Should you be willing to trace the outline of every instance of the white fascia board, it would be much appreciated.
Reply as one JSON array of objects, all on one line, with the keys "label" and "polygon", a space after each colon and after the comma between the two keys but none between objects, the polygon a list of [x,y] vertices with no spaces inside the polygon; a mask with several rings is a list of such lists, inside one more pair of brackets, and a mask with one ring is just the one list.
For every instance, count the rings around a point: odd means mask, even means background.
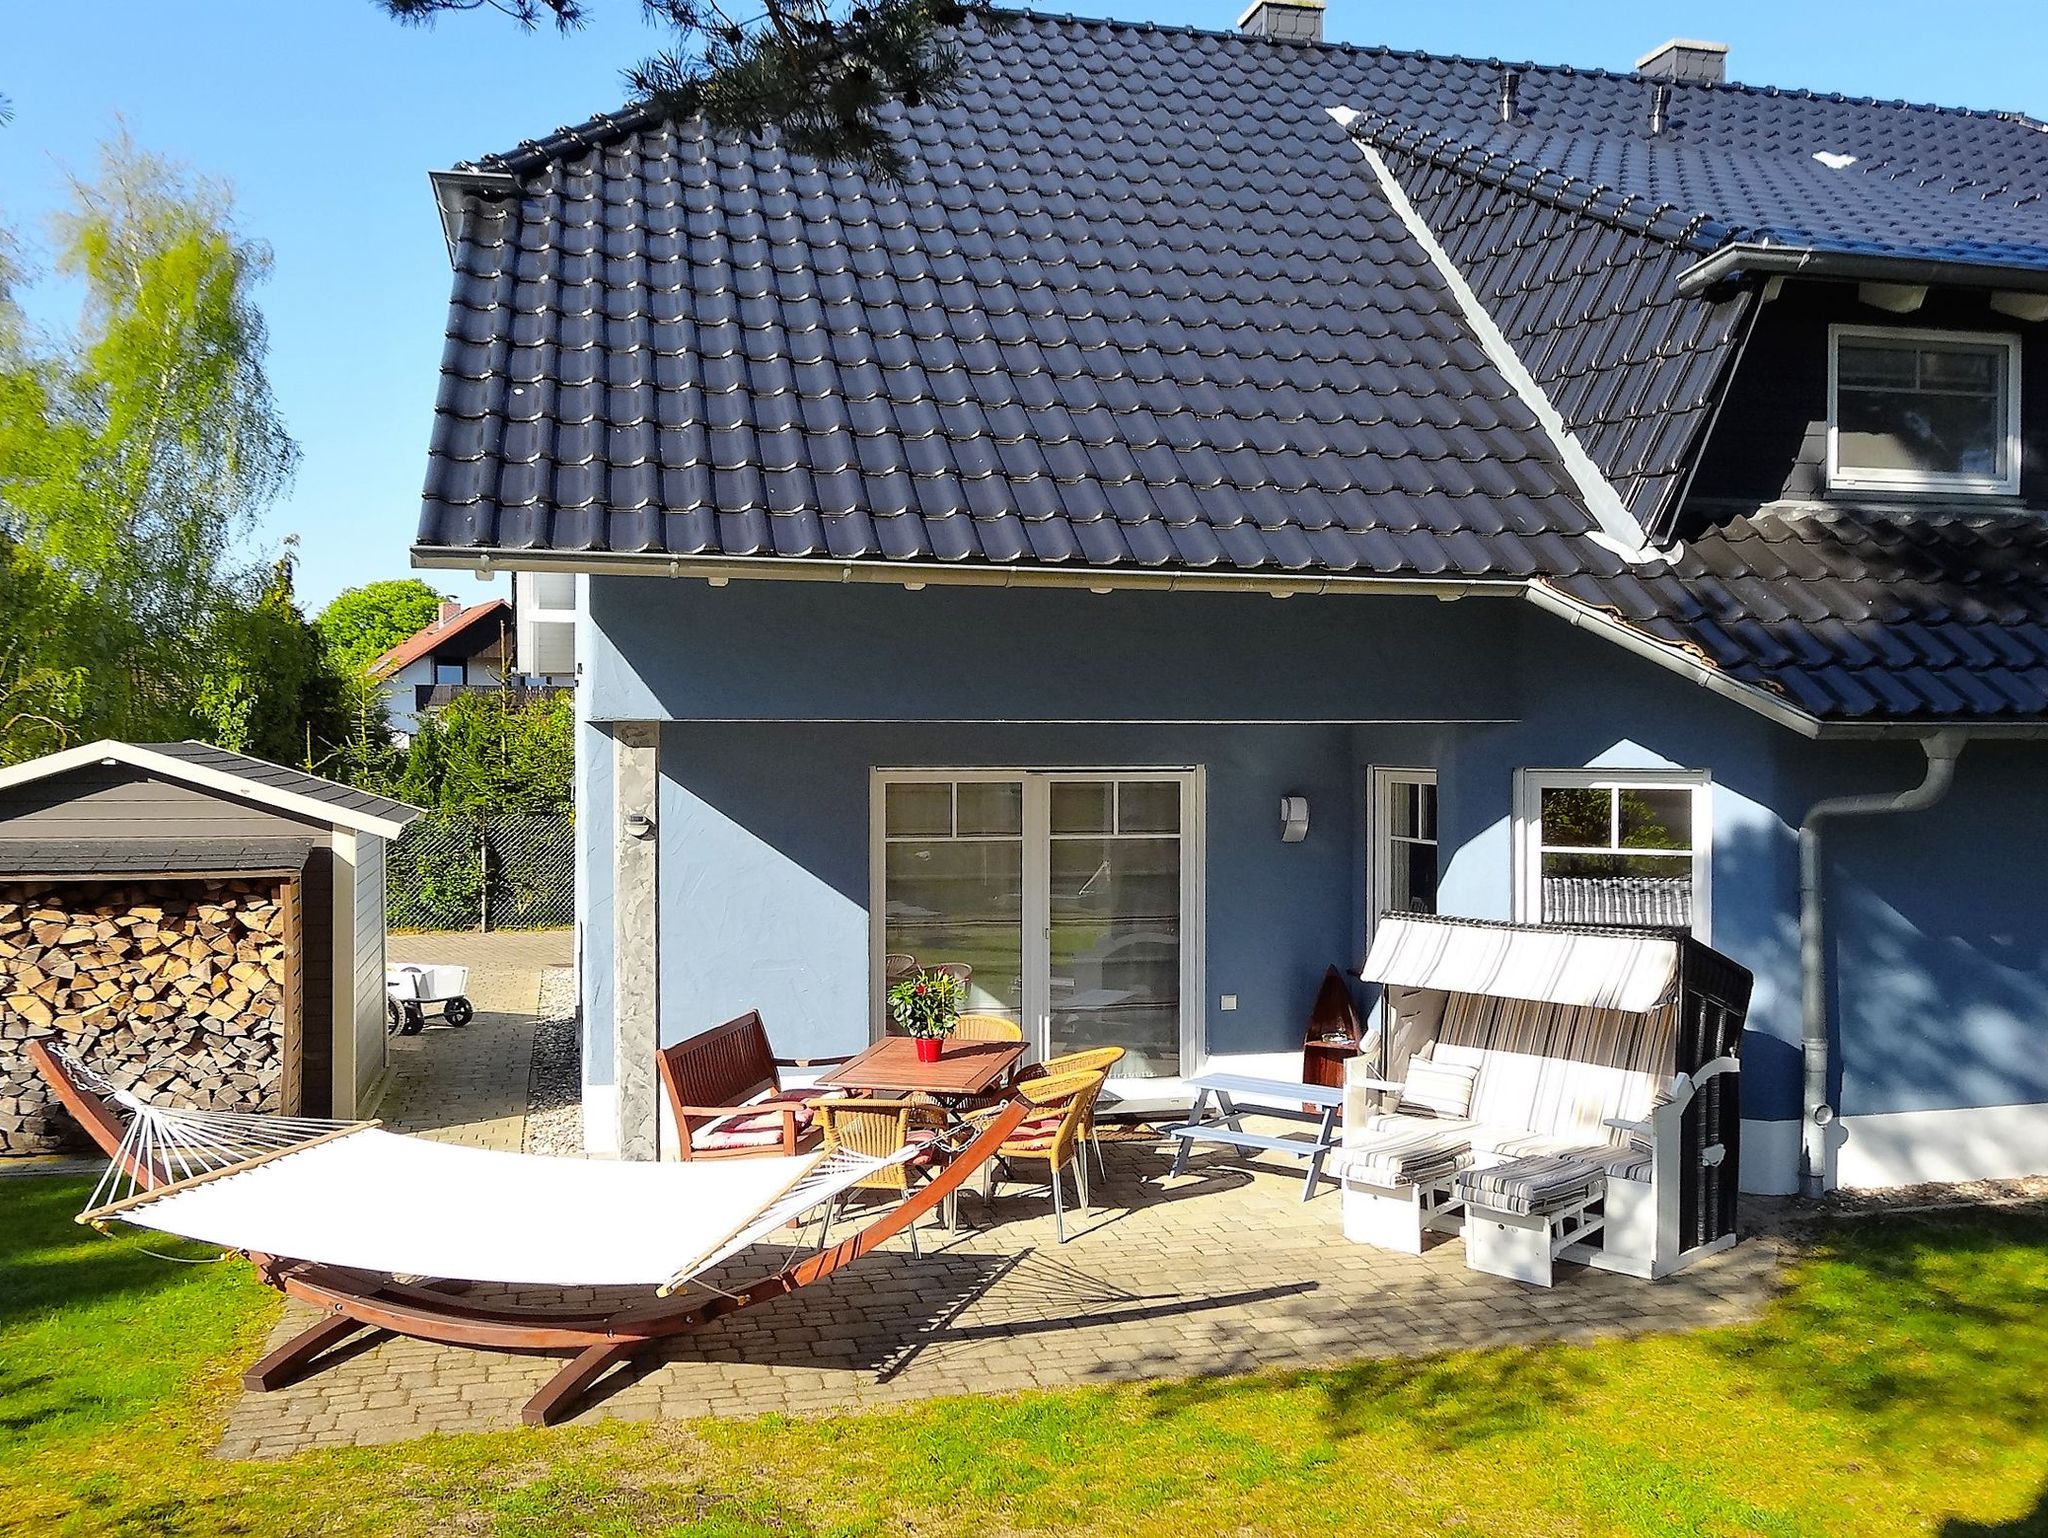
[{"label": "white fascia board", "polygon": [[408,815],[396,820],[340,806],[151,751],[134,744],[106,739],[0,769],[0,789],[51,777],[102,762],[117,762],[158,775],[357,832],[367,832],[394,839],[419,812],[407,807]]},{"label": "white fascia board", "polygon": [[[1485,354],[1557,447],[1567,473],[1600,531],[1590,537],[1632,564],[1661,560],[1642,528],[1567,425],[1547,393],[1536,380],[1411,201],[1376,148],[1352,138],[1373,171],[1391,207],[1435,267]],[[1331,107],[1328,114],[1347,131],[1360,114],[1348,107]]]}]

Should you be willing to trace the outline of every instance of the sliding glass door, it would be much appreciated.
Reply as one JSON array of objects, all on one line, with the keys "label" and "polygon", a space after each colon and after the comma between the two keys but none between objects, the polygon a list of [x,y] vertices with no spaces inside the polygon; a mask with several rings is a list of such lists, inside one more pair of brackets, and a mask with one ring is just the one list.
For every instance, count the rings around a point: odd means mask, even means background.
[{"label": "sliding glass door", "polygon": [[1197,901],[1198,859],[1192,811],[1196,776],[1182,771],[918,771],[877,775],[874,994],[877,1024],[889,976],[910,966],[963,965],[968,969],[969,1008],[1018,1021],[1034,1060],[1094,1046],[1122,1046],[1119,1078],[1170,1077],[1181,1073],[1193,994],[1190,918]]}]

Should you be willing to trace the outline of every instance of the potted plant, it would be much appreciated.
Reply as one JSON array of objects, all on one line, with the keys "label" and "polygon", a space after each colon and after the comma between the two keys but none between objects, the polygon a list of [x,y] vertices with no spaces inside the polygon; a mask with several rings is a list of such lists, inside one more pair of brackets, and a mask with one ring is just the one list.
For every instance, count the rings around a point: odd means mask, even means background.
[{"label": "potted plant", "polygon": [[964,985],[949,972],[919,969],[893,984],[888,991],[889,1013],[899,1028],[915,1039],[918,1059],[925,1063],[939,1060],[943,1040],[953,1032],[964,1001]]}]

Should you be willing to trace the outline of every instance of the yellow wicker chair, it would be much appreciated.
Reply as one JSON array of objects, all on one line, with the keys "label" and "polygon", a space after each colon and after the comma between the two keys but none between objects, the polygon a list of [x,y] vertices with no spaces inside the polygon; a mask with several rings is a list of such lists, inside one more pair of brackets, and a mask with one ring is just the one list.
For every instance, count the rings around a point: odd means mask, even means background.
[{"label": "yellow wicker chair", "polygon": [[1023,1039],[1022,1026],[1001,1016],[984,1013],[971,1012],[958,1015],[952,1039],[966,1041],[1019,1042]]},{"label": "yellow wicker chair", "polygon": [[[1063,1170],[1073,1164],[1081,1206],[1090,1205],[1083,1127],[1106,1076],[1099,1073],[1067,1073],[1033,1080],[1018,1086],[1017,1094],[1038,1109],[985,1165],[983,1197],[993,1202],[997,1168],[1022,1159],[1044,1160],[1048,1165],[1058,1242],[1065,1243]],[[994,1107],[970,1114],[969,1121],[988,1118],[997,1112]]]},{"label": "yellow wicker chair", "polygon": [[[933,1107],[906,1100],[831,1097],[809,1102],[822,1130],[824,1151],[843,1148],[873,1157],[885,1157],[937,1133],[945,1126],[944,1116]],[[854,1183],[856,1189],[884,1190],[905,1198],[923,1172],[918,1166],[926,1161],[917,1156],[881,1167]],[[826,1212],[817,1243],[821,1249],[839,1201],[835,1199]],[[915,1225],[908,1230],[913,1255],[920,1253]],[[946,1222],[952,1222],[952,1202],[947,1203]]]},{"label": "yellow wicker chair", "polygon": [[885,981],[892,983],[917,970],[917,961],[915,955],[908,953],[886,953],[884,960]]},{"label": "yellow wicker chair", "polygon": [[[1079,1072],[1099,1073],[1107,1078],[1126,1054],[1126,1049],[1117,1045],[1078,1050],[1053,1057],[1026,1068],[1018,1076],[1021,1082]],[[1097,1097],[1090,1099],[1084,1122],[1084,1135],[1095,1154],[1098,1171],[1106,1178],[1106,1165],[1096,1127]]]}]

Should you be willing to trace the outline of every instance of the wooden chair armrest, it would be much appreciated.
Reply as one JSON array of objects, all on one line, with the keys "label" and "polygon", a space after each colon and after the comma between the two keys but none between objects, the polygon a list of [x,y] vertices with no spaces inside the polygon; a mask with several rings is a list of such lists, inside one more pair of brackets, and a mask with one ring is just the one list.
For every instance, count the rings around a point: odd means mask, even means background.
[{"label": "wooden chair armrest", "polygon": [[750,1104],[713,1106],[677,1105],[672,1108],[679,1117],[698,1117],[725,1118],[774,1112],[789,1121],[794,1120],[795,1110],[780,1102],[758,1102]]},{"label": "wooden chair armrest", "polygon": [[1603,1126],[1614,1130],[1626,1132],[1650,1132],[1654,1126],[1650,1120],[1615,1117],[1603,1118]]}]

